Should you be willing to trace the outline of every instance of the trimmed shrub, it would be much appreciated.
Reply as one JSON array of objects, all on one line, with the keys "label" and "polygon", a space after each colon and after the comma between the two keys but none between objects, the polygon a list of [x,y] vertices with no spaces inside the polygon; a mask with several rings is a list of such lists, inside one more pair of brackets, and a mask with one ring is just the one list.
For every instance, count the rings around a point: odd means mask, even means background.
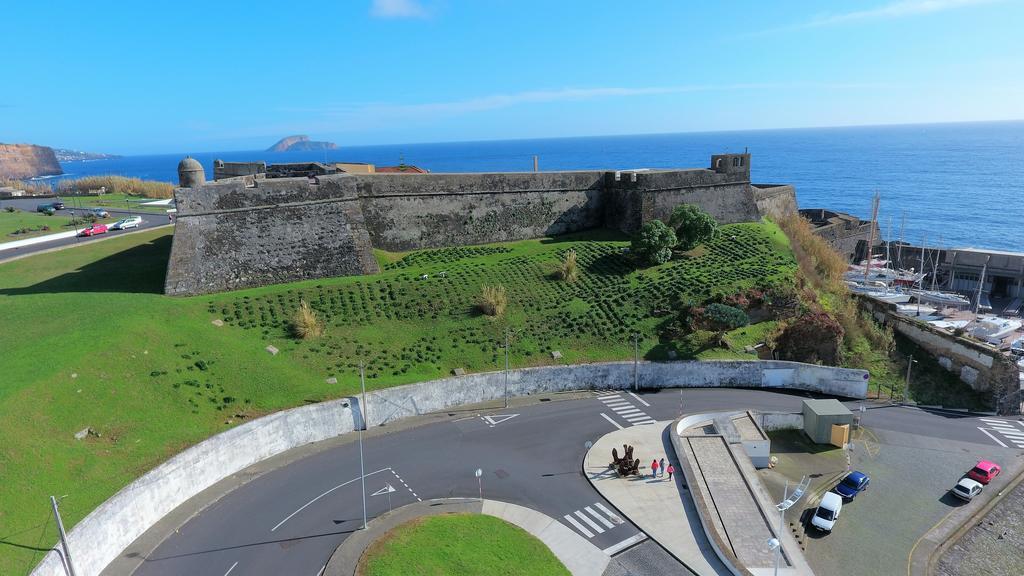
[{"label": "trimmed shrub", "polygon": [[687,251],[715,238],[718,232],[718,225],[714,218],[697,206],[692,204],[681,204],[674,209],[669,220],[669,226],[674,230],[677,240],[675,247],[680,250]]},{"label": "trimmed shrub", "polygon": [[305,300],[301,300],[300,305],[293,315],[291,321],[291,330],[294,336],[301,339],[310,339],[320,337],[323,333],[323,327],[316,313],[308,304]]},{"label": "trimmed shrub", "polygon": [[666,263],[671,259],[672,249],[677,243],[676,236],[672,229],[659,220],[653,220],[644,224],[631,243],[631,252],[643,263],[650,265],[658,265]]},{"label": "trimmed shrub", "polygon": [[503,315],[507,306],[507,293],[505,287],[500,284],[495,286],[483,286],[478,300],[477,307],[483,314],[493,317],[499,317]]},{"label": "trimmed shrub", "polygon": [[721,330],[732,330],[749,324],[750,320],[747,314],[741,309],[728,305],[717,303],[713,303],[704,308],[704,314],[705,317],[714,328]]}]

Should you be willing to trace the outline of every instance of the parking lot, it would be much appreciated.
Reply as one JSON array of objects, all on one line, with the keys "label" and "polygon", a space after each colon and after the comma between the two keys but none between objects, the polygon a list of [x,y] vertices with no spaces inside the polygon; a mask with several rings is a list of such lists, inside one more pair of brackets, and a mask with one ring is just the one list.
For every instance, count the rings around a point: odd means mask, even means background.
[{"label": "parking lot", "polygon": [[1017,459],[1016,450],[885,430],[873,430],[868,426],[855,434],[851,458],[852,468],[866,473],[871,479],[869,489],[845,504],[832,534],[824,534],[806,524],[821,497],[846,471],[846,453],[840,449],[813,446],[793,431],[773,436],[772,451],[780,459],[775,469],[761,471],[762,477],[772,494],[781,499],[785,478],[795,485],[804,473],[813,476],[808,496],[789,511],[786,521],[804,547],[808,561],[817,574],[842,574],[850,566],[857,566],[859,575],[883,575],[906,574],[908,559],[918,539],[952,511],[967,504],[947,492],[981,457],[1007,462]]}]

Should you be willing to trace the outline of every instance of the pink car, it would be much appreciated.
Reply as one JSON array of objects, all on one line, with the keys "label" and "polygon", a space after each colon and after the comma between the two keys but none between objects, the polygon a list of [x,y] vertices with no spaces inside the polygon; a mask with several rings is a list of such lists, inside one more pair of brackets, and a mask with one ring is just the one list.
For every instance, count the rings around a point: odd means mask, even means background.
[{"label": "pink car", "polygon": [[108,229],[107,225],[103,224],[94,224],[87,228],[83,229],[80,233],[81,236],[93,236],[99,234],[106,233]]},{"label": "pink car", "polygon": [[970,470],[966,476],[982,484],[986,485],[1001,472],[1001,467],[993,462],[984,460],[978,462],[975,467]]}]

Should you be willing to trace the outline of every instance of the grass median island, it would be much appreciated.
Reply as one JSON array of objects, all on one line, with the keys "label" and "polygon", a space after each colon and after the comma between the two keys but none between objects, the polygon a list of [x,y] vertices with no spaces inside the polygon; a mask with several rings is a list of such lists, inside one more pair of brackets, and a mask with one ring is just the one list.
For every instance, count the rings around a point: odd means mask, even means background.
[{"label": "grass median island", "polygon": [[404,576],[412,574],[427,576],[446,576],[456,574],[466,576],[494,576],[499,575],[532,576],[547,576],[568,575],[569,571],[542,542],[521,528],[490,516],[470,514],[448,514],[418,519],[397,527],[386,534],[364,553],[357,571],[359,576]]},{"label": "grass median island", "polygon": [[[88,226],[91,222],[79,222],[76,229],[70,217],[58,215],[48,216],[42,213],[19,210],[10,213],[5,209],[0,209],[0,243],[9,242],[49,234],[79,230]],[[100,223],[106,223],[115,222],[113,218],[96,220]]]},{"label": "grass median island", "polygon": [[[47,497],[68,494],[60,506],[68,529],[125,485],[186,448],[223,430],[269,412],[357,393],[359,360],[367,362],[367,387],[373,389],[449,376],[456,367],[475,373],[503,367],[504,334],[510,332],[512,367],[633,359],[632,333],[640,333],[640,352],[648,359],[666,359],[657,334],[679,298],[699,300],[767,284],[791,282],[796,266],[784,234],[772,223],[725,225],[721,237],[691,254],[655,267],[636,270],[623,250],[629,243],[623,237],[606,232],[500,244],[417,251],[405,254],[376,253],[384,271],[377,275],[314,280],[206,296],[174,299],[161,294],[172,235],[168,229],[152,230],[0,264],[0,463],[0,574],[27,574],[57,538]],[[321,336],[299,340],[293,335],[292,320],[302,301],[306,301],[324,328]],[[476,309],[483,285],[504,287],[508,305],[500,317],[485,316]],[[556,273],[568,250],[575,250],[579,275],[573,283],[560,279]],[[757,324],[731,332],[726,338],[746,342]],[[275,357],[264,351],[269,344],[281,350]],[[90,428],[92,432],[77,441],[74,433]]]}]

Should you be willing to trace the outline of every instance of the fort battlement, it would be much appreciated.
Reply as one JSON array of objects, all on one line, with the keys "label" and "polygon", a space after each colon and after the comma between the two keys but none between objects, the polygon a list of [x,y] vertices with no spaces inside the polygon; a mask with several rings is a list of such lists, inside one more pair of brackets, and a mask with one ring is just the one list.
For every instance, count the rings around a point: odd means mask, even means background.
[{"label": "fort battlement", "polygon": [[796,210],[792,186],[755,186],[750,183],[749,154],[714,155],[709,169],[533,172],[529,173],[332,174],[306,178],[232,178],[208,183],[194,173],[196,163],[184,164],[183,187],[176,190],[177,221],[165,287],[167,294],[182,295],[201,294],[306,279],[379,272],[372,248],[394,251],[539,238],[603,227],[631,233],[651,219],[667,219],[673,208],[685,202],[699,205],[722,223],[755,221],[766,215]]}]

